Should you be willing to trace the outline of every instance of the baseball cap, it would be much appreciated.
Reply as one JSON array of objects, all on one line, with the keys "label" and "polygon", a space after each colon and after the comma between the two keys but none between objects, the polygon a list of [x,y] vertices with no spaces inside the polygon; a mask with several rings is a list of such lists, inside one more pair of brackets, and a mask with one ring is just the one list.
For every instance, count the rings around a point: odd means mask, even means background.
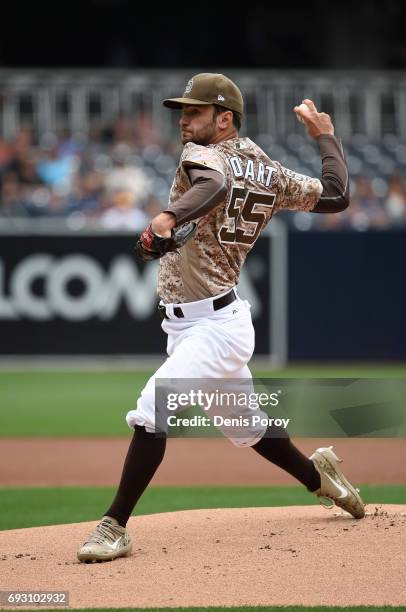
[{"label": "baseball cap", "polygon": [[162,102],[167,108],[181,109],[183,104],[198,105],[208,105],[215,104],[229,110],[232,110],[242,114],[244,105],[241,92],[235,83],[227,77],[222,74],[212,73],[201,73],[192,77],[188,82],[182,98],[177,98],[167,99]]}]

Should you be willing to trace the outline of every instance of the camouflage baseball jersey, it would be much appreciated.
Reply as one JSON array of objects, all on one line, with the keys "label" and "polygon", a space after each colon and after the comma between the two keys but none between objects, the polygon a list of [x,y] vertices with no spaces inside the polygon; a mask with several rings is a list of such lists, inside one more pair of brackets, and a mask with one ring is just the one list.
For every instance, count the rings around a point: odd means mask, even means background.
[{"label": "camouflage baseball jersey", "polygon": [[284,168],[281,164],[272,160],[250,138],[234,138],[215,145],[201,146],[190,142],[185,145],[169,196],[169,207],[192,187],[185,167],[189,164],[217,170],[225,177],[227,192],[223,201],[197,220],[198,226],[194,237],[176,252],[169,253],[161,258],[158,283],[158,293],[164,303],[178,303],[194,301],[214,296],[238,284],[241,267],[260,233],[278,209],[309,211],[315,207],[322,192],[322,184],[318,179],[305,176]]}]

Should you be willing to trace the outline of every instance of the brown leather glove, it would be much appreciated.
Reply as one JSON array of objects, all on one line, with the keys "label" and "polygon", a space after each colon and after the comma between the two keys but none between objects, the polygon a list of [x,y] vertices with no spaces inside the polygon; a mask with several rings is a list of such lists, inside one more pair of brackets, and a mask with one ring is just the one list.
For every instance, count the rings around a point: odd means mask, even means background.
[{"label": "brown leather glove", "polygon": [[168,252],[175,251],[184,245],[187,241],[191,239],[197,229],[197,224],[193,222],[189,222],[177,228],[171,229],[171,236],[166,239],[155,234],[152,230],[151,224],[144,230],[137,242],[135,249],[136,256],[143,261],[148,261],[160,258]]}]

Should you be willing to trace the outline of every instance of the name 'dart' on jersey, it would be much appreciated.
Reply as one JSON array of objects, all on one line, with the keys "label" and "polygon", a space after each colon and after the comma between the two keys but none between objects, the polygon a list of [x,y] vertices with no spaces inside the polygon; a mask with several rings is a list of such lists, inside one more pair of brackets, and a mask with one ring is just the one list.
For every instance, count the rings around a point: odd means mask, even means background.
[{"label": "name 'dart' on jersey", "polygon": [[246,180],[251,180],[259,183],[267,187],[271,186],[272,176],[275,171],[276,173],[276,168],[265,164],[261,162],[257,163],[250,159],[244,160],[238,156],[234,156],[228,159],[228,160],[235,177],[239,179],[243,178]]},{"label": "name 'dart' on jersey", "polygon": [[234,186],[226,207],[227,224],[222,226],[218,235],[219,241],[224,244],[242,244],[252,246],[266,222],[271,216],[276,195],[262,190],[261,187],[270,187],[272,176],[276,169],[261,162],[255,163],[249,159],[245,162],[238,156],[234,156],[228,159],[234,176],[238,179],[250,180],[258,184],[258,191]]}]

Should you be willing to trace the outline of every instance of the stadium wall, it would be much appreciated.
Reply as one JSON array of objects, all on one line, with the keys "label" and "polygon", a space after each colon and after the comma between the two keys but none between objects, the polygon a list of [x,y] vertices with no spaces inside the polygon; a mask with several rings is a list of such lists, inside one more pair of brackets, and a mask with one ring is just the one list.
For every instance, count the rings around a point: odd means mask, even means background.
[{"label": "stadium wall", "polygon": [[[95,234],[79,235],[5,235],[1,236],[0,273],[0,355],[156,355],[165,352],[165,339],[156,310],[157,301],[156,286],[157,264],[140,264],[133,256],[134,237],[129,234]],[[285,284],[287,288],[287,356],[289,361],[347,360],[393,361],[406,359],[406,289],[399,270],[406,231],[358,232],[288,232],[287,282],[274,282],[279,265],[270,248],[271,235],[262,236],[248,258],[241,278],[240,293],[251,302],[257,337],[256,355],[271,355],[275,353],[273,336],[280,330],[272,326],[272,310],[284,297],[281,293]]]}]

